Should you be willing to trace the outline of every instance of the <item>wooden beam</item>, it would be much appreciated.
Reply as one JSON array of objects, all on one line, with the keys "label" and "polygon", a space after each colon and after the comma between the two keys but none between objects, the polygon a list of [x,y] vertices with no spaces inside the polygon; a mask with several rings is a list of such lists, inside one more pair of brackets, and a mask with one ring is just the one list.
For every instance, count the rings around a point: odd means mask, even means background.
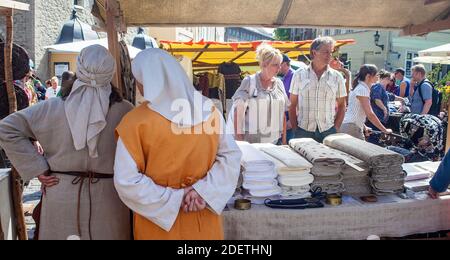
[{"label": "wooden beam", "polygon": [[13,43],[13,13],[11,8],[8,14],[5,18],[6,18],[6,36],[4,48],[4,61],[5,79],[7,91],[9,106],[9,113],[11,114],[17,111],[17,101],[13,83],[12,55]]},{"label": "wooden beam", "polygon": [[400,32],[400,36],[404,36],[419,35],[427,34],[431,32],[445,30],[450,29],[450,18],[448,18],[444,20],[435,21],[423,24],[417,25],[411,25],[406,27]]},{"label": "wooden beam", "polygon": [[210,44],[206,44],[206,45],[203,49],[192,61],[193,62],[197,61],[204,52],[206,50],[209,48]]},{"label": "wooden beam", "polygon": [[298,49],[307,44],[308,43],[304,43],[300,44],[294,47],[295,50],[290,50],[284,51],[284,54],[288,54],[289,52],[296,51],[302,51],[300,50],[296,50]]},{"label": "wooden beam", "polygon": [[[168,51],[172,53],[182,52],[193,53],[202,52],[200,51],[207,52],[230,52],[233,50],[230,48],[215,48],[213,49],[209,48],[205,50],[202,48],[195,49],[191,48],[170,48]],[[311,49],[307,48],[291,48],[282,47],[280,48],[276,48],[283,52],[284,51],[293,52],[297,51],[301,52],[304,51],[308,51]],[[251,47],[247,47],[249,48],[240,48],[236,49],[236,52],[249,52],[256,51]]]},{"label": "wooden beam", "polygon": [[447,0],[425,0],[424,5],[428,5],[440,2],[449,1]]},{"label": "wooden beam", "polygon": [[229,61],[230,63],[235,61],[242,57],[248,53],[246,50],[245,52],[243,52],[236,57]]},{"label": "wooden beam", "polygon": [[28,11],[29,11],[29,6],[31,5],[15,1],[7,0],[0,0],[0,7],[17,10]]},{"label": "wooden beam", "polygon": [[121,61],[121,52],[119,44],[118,31],[116,22],[119,15],[119,8],[118,4],[116,0],[107,0],[106,5],[106,21],[108,40],[108,48],[110,52],[114,58],[116,62],[116,72],[113,78],[112,84],[118,88],[120,93],[123,93],[123,89],[121,77],[122,76]]},{"label": "wooden beam", "polygon": [[278,25],[282,25],[284,24],[289,13],[293,2],[295,0],[284,0],[277,19],[275,24]]},{"label": "wooden beam", "polygon": [[16,223],[17,233],[19,240],[28,240],[28,237],[26,228],[25,219],[22,200],[23,192],[23,187],[22,180],[16,169],[13,168],[11,174],[12,200],[13,202],[14,212]]}]

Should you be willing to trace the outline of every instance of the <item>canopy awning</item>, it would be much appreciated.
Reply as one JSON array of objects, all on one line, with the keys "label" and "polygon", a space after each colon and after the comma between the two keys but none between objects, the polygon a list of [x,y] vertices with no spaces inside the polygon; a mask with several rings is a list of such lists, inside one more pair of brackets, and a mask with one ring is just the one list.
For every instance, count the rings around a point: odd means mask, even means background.
[{"label": "canopy awning", "polygon": [[106,1],[115,1],[118,15],[124,26],[251,26],[274,27],[315,27],[338,28],[387,29],[403,29],[405,34],[422,34],[439,30],[450,29],[450,0],[333,0],[259,0],[255,1],[243,0],[110,0],[96,0],[97,8],[94,13],[106,20]]},{"label": "canopy awning", "polygon": [[414,61],[416,62],[423,63],[444,64],[450,64],[450,43],[444,45],[432,48],[425,50],[419,52],[419,57],[415,58]]},{"label": "canopy awning", "polygon": [[0,14],[5,10],[16,10],[25,11],[29,11],[29,4],[24,3],[16,1],[6,0],[0,0]]},{"label": "canopy awning", "polygon": [[[160,41],[162,48],[174,55],[185,56],[193,60],[193,67],[201,67],[216,66],[221,64],[224,62],[234,62],[242,66],[253,66],[258,65],[256,57],[256,50],[258,46],[264,42],[271,45],[287,55],[293,60],[297,60],[298,56],[303,55],[309,55],[312,41],[276,41],[232,42],[228,43],[220,42],[207,42],[203,41],[197,42],[184,42]],[[338,40],[336,46],[336,51],[342,46],[355,43],[355,40]]]},{"label": "canopy awning", "polygon": [[[59,44],[43,47],[46,49],[50,52],[53,53],[80,53],[82,49],[86,48],[86,47],[98,44],[106,48],[108,48],[108,41],[105,37],[104,39],[86,41],[82,41],[70,43],[63,44]],[[141,50],[129,45],[127,45],[131,60],[132,58],[133,60],[136,56]]]}]

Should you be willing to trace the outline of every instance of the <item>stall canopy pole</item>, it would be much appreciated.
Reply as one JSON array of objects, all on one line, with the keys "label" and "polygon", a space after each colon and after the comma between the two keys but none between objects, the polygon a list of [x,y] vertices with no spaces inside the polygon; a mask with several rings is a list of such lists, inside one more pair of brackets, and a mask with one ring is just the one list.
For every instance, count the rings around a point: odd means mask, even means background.
[{"label": "stall canopy pole", "polygon": [[108,47],[110,52],[115,59],[116,63],[116,72],[113,79],[112,84],[119,89],[119,91],[121,94],[123,90],[121,76],[121,59],[119,42],[118,37],[118,33],[116,21],[119,16],[119,9],[118,4],[116,0],[107,0],[106,5],[106,21],[108,40]]},{"label": "stall canopy pole", "polygon": [[6,39],[4,51],[4,58],[5,78],[7,90],[9,105],[9,114],[13,113],[17,111],[17,102],[13,84],[12,60],[13,32],[13,13],[12,9],[8,9],[4,12],[6,20]]},{"label": "stall canopy pole", "polygon": [[[5,63],[5,78],[7,90],[9,105],[9,110],[10,114],[11,114],[17,111],[17,101],[14,88],[13,81],[12,56],[13,44],[13,9],[7,9],[2,12],[4,13],[6,20],[6,39],[4,51]],[[17,171],[13,167],[11,176],[12,186],[12,196],[14,207],[14,212],[16,223],[17,232],[19,240],[27,240],[28,238],[27,234],[24,214],[23,209],[22,199],[23,191],[22,184],[20,176]]]}]

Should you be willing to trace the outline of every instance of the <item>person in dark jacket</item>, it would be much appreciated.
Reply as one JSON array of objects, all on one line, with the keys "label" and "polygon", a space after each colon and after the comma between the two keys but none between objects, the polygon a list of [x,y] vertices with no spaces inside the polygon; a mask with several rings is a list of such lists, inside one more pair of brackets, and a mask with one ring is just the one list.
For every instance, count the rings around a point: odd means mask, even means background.
[{"label": "person in dark jacket", "polygon": [[[14,86],[17,102],[17,111],[27,108],[29,106],[29,102],[28,97],[25,91],[16,81],[23,81],[30,71],[29,61],[29,57],[27,53],[23,48],[18,45],[14,44],[12,54],[12,63]],[[4,56],[4,43],[0,43],[0,120],[4,118],[9,115],[9,102],[6,85],[5,79]]]}]

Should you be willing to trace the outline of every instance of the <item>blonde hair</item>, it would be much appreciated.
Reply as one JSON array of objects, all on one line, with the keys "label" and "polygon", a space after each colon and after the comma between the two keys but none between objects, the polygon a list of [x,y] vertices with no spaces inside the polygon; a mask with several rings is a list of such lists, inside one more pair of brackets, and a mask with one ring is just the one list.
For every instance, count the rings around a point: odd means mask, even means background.
[{"label": "blonde hair", "polygon": [[51,82],[57,82],[58,84],[59,80],[58,77],[55,76],[51,78]]},{"label": "blonde hair", "polygon": [[278,58],[281,62],[283,59],[283,57],[280,51],[280,50],[274,48],[268,44],[264,43],[258,47],[256,51],[257,57],[260,67],[262,67],[276,58]]}]

